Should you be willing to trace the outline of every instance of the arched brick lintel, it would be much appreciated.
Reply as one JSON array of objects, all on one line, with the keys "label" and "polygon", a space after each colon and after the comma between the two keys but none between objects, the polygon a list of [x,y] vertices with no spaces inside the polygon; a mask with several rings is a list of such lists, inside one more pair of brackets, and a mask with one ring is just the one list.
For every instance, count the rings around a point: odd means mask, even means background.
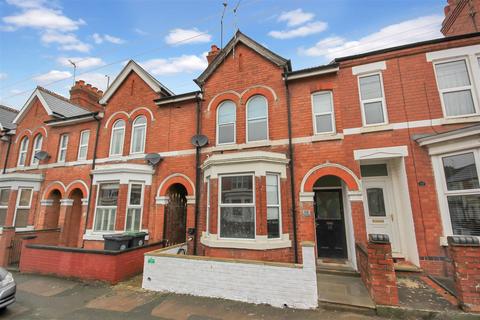
[{"label": "arched brick lintel", "polygon": [[335,164],[324,164],[311,169],[305,176],[302,182],[301,189],[302,192],[313,192],[313,187],[316,181],[320,178],[329,175],[337,176],[344,181],[350,191],[360,191],[360,184],[359,180],[351,170],[341,165]]},{"label": "arched brick lintel", "polygon": [[172,185],[177,183],[183,185],[187,191],[187,195],[191,196],[195,195],[195,192],[194,185],[191,179],[186,176],[182,174],[173,174],[165,179],[161,184],[158,191],[157,195],[160,196],[166,196],[168,190]]}]

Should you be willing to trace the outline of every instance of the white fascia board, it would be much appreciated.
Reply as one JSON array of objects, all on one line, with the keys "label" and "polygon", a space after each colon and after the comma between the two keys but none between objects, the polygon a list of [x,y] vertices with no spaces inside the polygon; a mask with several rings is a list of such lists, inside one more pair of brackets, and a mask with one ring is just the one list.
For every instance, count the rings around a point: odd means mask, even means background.
[{"label": "white fascia board", "polygon": [[473,136],[478,136],[480,133],[480,128],[478,129],[465,132],[460,132],[453,134],[448,134],[443,135],[441,134],[438,136],[434,136],[422,138],[417,141],[420,146],[426,146],[438,143],[446,142],[454,140],[468,137]]},{"label": "white fascia board", "polygon": [[[186,96],[182,96],[184,97],[177,98],[174,96],[168,98],[163,101],[159,101],[155,102],[157,106],[158,105],[162,105],[167,104],[184,101],[193,99],[197,97],[197,94],[198,93],[193,93],[193,94]],[[200,99],[202,98],[202,94],[200,93],[198,96]]]},{"label": "white fascia board", "polygon": [[152,178],[154,171],[152,167],[148,165],[136,164],[122,163],[118,163],[120,164],[115,164],[99,166],[90,172],[93,174],[93,184],[97,184],[100,182],[115,181],[119,181],[120,184],[127,184],[132,181],[141,181],[145,183],[145,185],[152,185]]},{"label": "white fascia board", "polygon": [[378,61],[380,62],[376,62],[352,67],[352,74],[355,75],[363,74],[373,72],[381,71],[386,69],[386,62],[384,61]]},{"label": "white fascia board", "polygon": [[294,75],[291,75],[287,77],[287,80],[291,80],[310,77],[326,74],[339,72],[339,67],[333,67],[331,68],[314,71],[302,73]]},{"label": "white fascia board", "polygon": [[12,122],[13,124],[17,124],[21,119],[30,106],[31,103],[35,97],[39,97],[38,98],[49,116],[53,115],[53,111],[48,107],[48,105],[41,94],[39,93],[39,89],[37,88],[31,95],[30,97],[20,111]]}]

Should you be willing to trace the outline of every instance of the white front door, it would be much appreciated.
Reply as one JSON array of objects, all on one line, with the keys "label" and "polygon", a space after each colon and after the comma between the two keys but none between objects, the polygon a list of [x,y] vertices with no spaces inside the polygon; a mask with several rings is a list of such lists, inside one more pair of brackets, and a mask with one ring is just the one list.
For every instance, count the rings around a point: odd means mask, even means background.
[{"label": "white front door", "polygon": [[363,194],[367,229],[367,234],[388,234],[392,248],[392,253],[400,254],[402,250],[399,238],[399,231],[393,195],[391,184],[389,177],[377,177],[373,178],[363,178],[363,185],[364,190]]}]

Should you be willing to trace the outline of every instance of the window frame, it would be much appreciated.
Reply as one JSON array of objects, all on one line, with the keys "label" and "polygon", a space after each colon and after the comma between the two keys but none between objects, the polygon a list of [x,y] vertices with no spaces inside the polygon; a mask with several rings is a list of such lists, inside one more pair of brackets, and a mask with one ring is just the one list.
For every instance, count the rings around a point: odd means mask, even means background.
[{"label": "window frame", "polygon": [[[232,145],[236,144],[236,133],[237,113],[237,105],[231,100],[223,100],[218,106],[216,110],[216,145]],[[234,127],[233,134],[233,140],[232,142],[228,142],[220,143],[219,140],[219,125],[220,127],[219,120],[219,112],[221,108],[226,102],[230,102],[234,105],[235,111],[235,118],[233,124],[233,129]],[[226,124],[230,124],[232,123],[228,123]]]},{"label": "window frame", "polygon": [[[39,134],[36,135],[33,141],[32,148],[32,152],[31,156],[30,165],[38,165],[39,163],[39,159],[35,158],[36,151],[37,152],[38,152],[42,150],[43,140],[43,135],[39,133]],[[41,140],[38,148],[36,148],[36,145],[38,140]]]},{"label": "window frame", "polygon": [[[311,101],[312,115],[312,119],[314,131],[314,135],[336,134],[335,110],[333,98],[333,91],[331,90],[321,90],[323,91],[318,91],[311,93]],[[329,93],[331,101],[332,108],[331,112],[317,113],[315,113],[314,98],[315,95],[319,95]],[[332,131],[330,131],[318,132],[318,130],[316,120],[316,116],[319,115],[325,115],[327,114],[331,114]]]},{"label": "window frame", "polygon": [[[93,233],[114,233],[115,231],[116,222],[119,204],[118,202],[120,197],[120,181],[103,181],[99,183],[98,182],[96,193],[97,193],[96,198],[95,204],[94,219],[93,223],[92,228]],[[117,205],[115,206],[100,206],[98,205],[99,201],[99,193],[102,185],[104,185],[105,184],[118,184],[118,190],[119,194],[117,198]],[[99,207],[102,209],[110,209],[115,208],[115,212],[113,224],[113,230],[97,230],[95,229],[96,225],[96,222],[98,218],[98,211]],[[107,224],[108,226],[108,221]]]},{"label": "window frame", "polygon": [[[31,209],[32,202],[34,190],[34,188],[30,187],[19,187],[17,193],[17,197],[15,207],[15,211],[14,215],[13,224],[12,224],[16,229],[20,228],[24,228],[28,227],[28,215],[27,218],[27,222],[26,226],[22,227],[16,227],[16,222],[18,210],[21,209],[19,210]],[[31,190],[30,195],[29,202],[28,206],[21,206],[19,205],[21,197],[21,194],[23,190]]]},{"label": "window frame", "polygon": [[[265,197],[267,212],[266,211],[267,235],[267,239],[270,240],[277,240],[282,238],[283,231],[282,224],[282,214],[281,193],[281,184],[280,173],[268,172],[267,172],[265,177],[265,183],[266,197]],[[277,237],[271,237],[273,238],[268,237],[268,208],[271,207],[278,208],[278,212],[279,216],[278,218],[279,224],[279,236]],[[268,202],[267,180],[267,179],[267,176],[275,176],[277,180],[277,190],[278,204],[274,205],[269,205]]]},{"label": "window frame", "polygon": [[207,192],[206,195],[207,196],[206,203],[206,224],[205,231],[208,236],[210,233],[210,225],[211,205],[210,199],[211,189],[211,185],[210,176],[209,176],[207,177],[206,178],[206,182],[207,186],[206,187]]},{"label": "window frame", "polygon": [[[245,111],[246,131],[245,130],[246,139],[246,143],[254,143],[265,142],[269,141],[269,106],[268,99],[264,96],[260,94],[253,94],[247,101]],[[249,122],[252,120],[261,120],[263,119],[267,120],[266,121],[266,138],[261,140],[250,140],[249,137]],[[266,104],[266,116],[264,117],[249,119],[248,117],[248,113],[249,107],[251,100],[256,97],[261,97],[265,100]]]},{"label": "window frame", "polygon": [[[257,237],[257,226],[256,197],[256,193],[255,174],[250,172],[240,173],[224,174],[218,175],[218,205],[217,210],[218,210],[217,220],[218,232],[217,230],[218,239],[222,240],[245,241],[255,241]],[[221,237],[221,207],[253,207],[254,217],[254,238],[239,238]],[[222,189],[222,179],[225,177],[236,177],[239,176],[252,176],[252,192],[253,202],[244,204],[240,203],[234,204],[222,204],[222,199],[221,195]]]},{"label": "window frame", "polygon": [[[140,115],[136,117],[132,123],[131,135],[130,144],[130,154],[141,154],[145,153],[146,142],[147,132],[147,126],[148,122],[147,121],[147,117],[143,115]],[[135,128],[137,127],[141,127],[143,126],[144,128],[144,138],[142,142],[142,151],[138,151],[134,152],[133,149],[134,138]],[[146,123],[142,124],[135,124],[135,123],[139,118],[144,118]]]},{"label": "window frame", "polygon": [[[11,192],[11,188],[9,187],[1,187],[0,190],[0,195],[5,190],[7,190],[8,194],[7,204],[5,206],[0,204],[0,209],[4,209],[8,211],[8,206],[10,198]],[[0,224],[0,228],[5,225]],[[1,196],[0,198],[1,200]],[[5,218],[6,220],[6,217]]]},{"label": "window frame", "polygon": [[[361,109],[362,119],[362,123],[363,127],[371,127],[385,125],[389,124],[387,109],[383,79],[383,75],[381,71],[374,71],[376,72],[363,73],[357,75],[357,79],[358,91]],[[374,75],[379,75],[382,97],[380,98],[376,98],[372,99],[362,100],[361,89],[360,79],[371,76],[376,76]],[[380,102],[382,103],[382,107],[384,118],[384,122],[380,123],[367,124],[366,120],[365,109],[365,104],[371,103]]]},{"label": "window frame", "polygon": [[[66,162],[67,154],[69,139],[69,135],[67,134],[61,134],[60,137],[58,149],[57,162],[60,163],[64,163]],[[64,138],[65,139],[66,139],[65,147],[64,148],[62,147]],[[62,153],[62,151],[65,151],[65,155],[63,159],[61,159]]]},{"label": "window frame", "polygon": [[[119,157],[123,156],[123,152],[125,140],[126,128],[126,121],[122,119],[117,119],[113,124],[112,126],[110,138],[109,155],[109,157]],[[118,154],[113,154],[112,151],[113,147],[113,143],[114,131],[118,131],[119,130],[123,130],[123,132],[120,145],[120,150]],[[115,128],[115,125],[120,122],[121,120],[124,124],[122,128]]]},{"label": "window frame", "polygon": [[[473,70],[470,65],[470,60],[468,56],[458,56],[453,58],[441,59],[433,61],[432,62],[435,77],[435,81],[440,98],[441,105],[444,119],[448,119],[463,118],[465,117],[478,116],[480,112],[479,111],[478,100],[477,93],[474,87],[474,83]],[[456,62],[459,61],[464,61],[467,69],[470,84],[469,88],[468,86],[445,89],[440,89],[437,73],[436,67],[437,65],[452,62]],[[463,91],[468,89],[471,93],[474,107],[474,113],[469,114],[465,114],[454,116],[448,116],[446,110],[443,94],[445,93]]]},{"label": "window frame", "polygon": [[[79,143],[78,151],[77,156],[77,160],[82,161],[82,160],[86,160],[88,157],[88,150],[90,135],[90,130],[84,130],[80,132]],[[82,138],[84,134],[87,134],[88,132],[88,137],[86,143],[87,144],[82,144]],[[85,148],[85,157],[80,157],[81,152],[82,148]]]},{"label": "window frame", "polygon": [[459,150],[452,152],[442,153],[435,156],[435,166],[436,172],[435,176],[439,177],[441,189],[438,193],[440,200],[440,208],[442,220],[443,232],[444,236],[456,235],[453,233],[453,229],[448,202],[448,196],[471,195],[480,194],[480,188],[476,189],[448,190],[443,163],[443,158],[463,154],[473,153],[476,169],[480,179],[480,148],[470,148],[468,149]]},{"label": "window frame", "polygon": [[[144,204],[145,182],[143,181],[130,181],[128,185],[128,192],[126,205],[125,218],[124,227],[124,231],[127,231],[138,232],[142,230],[143,210]],[[128,210],[131,209],[140,209],[140,216],[139,227],[138,231],[132,230],[127,230],[127,220]],[[131,196],[131,191],[132,185],[141,185],[141,195],[140,204],[138,205],[132,205],[130,204]],[[135,222],[133,219],[133,224],[134,226]],[[117,206],[118,208],[118,203]]]},{"label": "window frame", "polygon": [[[24,136],[21,140],[20,142],[20,146],[18,154],[17,165],[19,167],[24,167],[27,161],[28,152],[29,140],[28,136]],[[23,162],[21,164],[22,155],[24,154]],[[24,143],[25,141],[25,145]],[[24,145],[24,149],[23,147]]]}]

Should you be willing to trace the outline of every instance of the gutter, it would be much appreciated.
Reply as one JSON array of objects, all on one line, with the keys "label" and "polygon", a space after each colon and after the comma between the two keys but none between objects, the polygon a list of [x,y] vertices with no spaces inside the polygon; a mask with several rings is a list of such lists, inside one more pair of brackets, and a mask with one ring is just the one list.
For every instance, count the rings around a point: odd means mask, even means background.
[{"label": "gutter", "polygon": [[[200,191],[201,185],[200,181],[201,179],[200,156],[200,151],[201,147],[197,146],[196,145],[195,164],[196,175],[195,182],[195,226],[194,224],[195,232],[193,238],[194,243],[193,250],[193,255],[197,255],[197,251],[198,229],[198,223],[200,211]],[[199,135],[201,131],[201,105],[202,93],[197,91],[196,96],[196,134]]]},{"label": "gutter", "polygon": [[74,123],[78,123],[96,119],[97,116],[103,117],[103,113],[101,112],[96,112],[92,113],[81,115],[60,119],[53,119],[43,122],[49,126],[60,126],[69,125]]},{"label": "gutter", "polygon": [[202,98],[201,93],[200,91],[197,91],[193,92],[177,95],[176,96],[164,97],[157,99],[154,100],[155,104],[158,106],[166,104],[184,101]]},{"label": "gutter", "polygon": [[289,169],[290,173],[290,185],[292,204],[291,208],[293,229],[294,260],[297,264],[299,261],[298,257],[297,236],[297,229],[296,206],[295,190],[294,169],[294,149],[292,139],[292,131],[291,108],[290,93],[288,83],[288,71],[285,67],[284,77],[284,81],[286,93],[288,128],[288,151],[290,159]]},{"label": "gutter", "polygon": [[[101,116],[99,116],[98,113],[94,116],[94,118],[97,122],[97,128],[95,140],[94,150],[91,169],[90,174],[90,180],[89,191],[87,207],[86,212],[85,222],[85,226],[82,235],[83,236],[86,232],[88,225],[88,220],[90,211],[92,195],[93,179],[93,170],[95,169],[97,156],[98,143],[99,139],[99,135],[101,124],[101,120],[103,117],[103,112]],[[83,248],[84,247],[84,243],[85,243],[82,238],[82,247]]]}]

